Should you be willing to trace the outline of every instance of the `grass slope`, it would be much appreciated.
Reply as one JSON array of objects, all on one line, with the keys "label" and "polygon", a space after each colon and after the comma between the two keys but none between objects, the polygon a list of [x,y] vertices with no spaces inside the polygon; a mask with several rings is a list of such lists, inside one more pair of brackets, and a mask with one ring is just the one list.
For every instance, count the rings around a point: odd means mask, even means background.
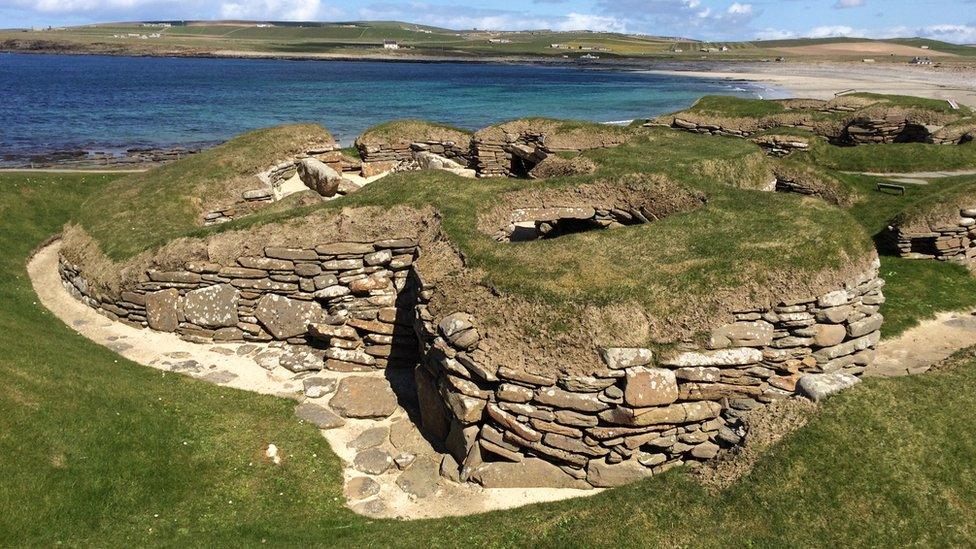
[{"label": "grass slope", "polygon": [[[472,517],[408,522],[366,520],[342,507],[338,462],[316,431],[295,421],[288,401],[220,388],[135,365],[73,333],[37,304],[23,268],[30,249],[61,226],[90,192],[109,183],[110,176],[0,174],[0,247],[0,345],[0,516],[0,538],[4,545],[155,546],[325,545],[330,546],[677,546],[940,546],[969,544],[976,534],[976,444],[966,418],[976,416],[976,359],[967,352],[954,368],[920,377],[868,382],[829,401],[813,422],[767,454],[750,475],[723,493],[708,494],[679,470],[594,497]],[[259,458],[267,442],[277,443],[288,457],[280,468],[267,465]]]}]

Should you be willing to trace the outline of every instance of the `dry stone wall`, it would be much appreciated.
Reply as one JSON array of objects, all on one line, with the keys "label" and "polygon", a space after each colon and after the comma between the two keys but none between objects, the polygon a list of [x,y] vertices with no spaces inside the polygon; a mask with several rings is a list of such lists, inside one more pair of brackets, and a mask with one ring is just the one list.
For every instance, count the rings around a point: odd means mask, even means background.
[{"label": "dry stone wall", "polygon": [[937,227],[927,231],[918,231],[891,225],[885,234],[889,243],[902,257],[910,259],[934,259],[969,264],[976,260],[976,208],[960,209],[960,216],[955,224]]},{"label": "dry stone wall", "polygon": [[[791,127],[820,135],[836,145],[844,145],[906,143],[911,142],[937,144],[960,144],[972,140],[972,134],[948,131],[943,126],[915,124],[903,118],[857,118],[839,125],[840,131],[825,131],[823,127],[802,122],[792,123],[781,121],[774,125],[782,127]],[[720,125],[693,121],[679,117],[673,117],[667,125],[672,128],[702,134],[746,138],[755,135],[756,131],[724,127]],[[757,143],[771,153],[782,155],[805,148],[790,140],[782,140],[781,145],[764,141]],[[660,124],[653,122],[644,126],[655,126]],[[760,131],[772,128],[759,128]]]},{"label": "dry stone wall", "polygon": [[424,358],[416,372],[422,427],[429,437],[444,444],[454,458],[445,467],[447,474],[492,487],[541,486],[576,487],[603,487],[620,485],[667,470],[677,465],[705,461],[740,443],[746,434],[739,419],[744,412],[822,385],[816,376],[827,376],[830,382],[850,383],[870,363],[880,338],[883,279],[878,278],[879,263],[830,294],[780,303],[777,307],[735,311],[736,322],[714,330],[705,344],[682,342],[672,349],[620,348],[600,349],[599,361],[587,375],[541,375],[493,362],[491,349],[482,341],[477,316],[459,312],[438,319],[432,316],[425,301],[433,295],[433,287],[419,283],[416,325]]},{"label": "dry stone wall", "polygon": [[345,242],[324,244],[311,248],[266,247],[262,255],[239,257],[234,265],[199,262],[187,262],[181,271],[149,271],[117,297],[102,295],[92,289],[77,267],[61,257],[59,274],[71,294],[114,320],[161,331],[174,332],[193,341],[284,341],[294,346],[280,364],[294,371],[316,370],[355,371],[382,368],[400,363],[412,366],[416,361],[417,345],[412,326],[413,285],[409,282],[418,247],[414,240],[404,238],[369,242]]}]

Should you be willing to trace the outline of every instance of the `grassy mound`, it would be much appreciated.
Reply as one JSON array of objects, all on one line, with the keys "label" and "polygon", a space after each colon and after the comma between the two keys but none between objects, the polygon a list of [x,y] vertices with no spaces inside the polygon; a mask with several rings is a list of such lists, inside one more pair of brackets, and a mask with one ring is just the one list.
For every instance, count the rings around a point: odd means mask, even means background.
[{"label": "grassy mound", "polygon": [[508,141],[508,136],[545,136],[545,146],[552,151],[576,151],[615,146],[624,142],[634,135],[634,130],[630,127],[579,121],[558,120],[546,118],[525,118],[488,127],[475,133],[476,141],[495,143],[503,143]]},{"label": "grassy mound", "polygon": [[[828,401],[814,420],[763,456],[750,474],[722,492],[709,493],[680,470],[587,498],[468,517],[410,522],[364,519],[343,507],[339,461],[315,429],[295,421],[290,401],[240,392],[141,367],[77,335],[37,304],[23,268],[31,248],[56,231],[90,195],[112,185],[110,175],[1,175],[0,209],[3,213],[0,301],[0,453],[0,539],[13,546],[168,545],[247,546],[263,544],[398,547],[407,545],[520,547],[527,546],[758,546],[965,545],[976,536],[976,478],[968,464],[976,460],[976,443],[964,418],[976,415],[976,358],[965,352],[940,372],[894,380],[871,380]],[[886,315],[901,304],[893,296],[916,292],[920,301],[937,288],[941,271],[931,270],[888,279]],[[279,468],[261,459],[268,442],[277,444],[287,458]],[[922,282],[915,287],[897,285],[910,279]],[[871,520],[850,520],[870,513]]]},{"label": "grassy mound", "polygon": [[423,141],[446,142],[453,142],[464,148],[464,144],[470,141],[472,132],[441,124],[420,120],[407,119],[387,122],[368,129],[356,140],[356,146],[360,148],[386,145],[409,144]]},{"label": "grassy mound", "polygon": [[229,207],[240,201],[242,192],[263,186],[256,174],[312,149],[334,146],[334,139],[323,127],[308,124],[273,127],[244,134],[216,147],[173,163],[115,181],[90,197],[75,218],[102,244],[103,250],[111,257],[126,257],[151,246],[158,246],[202,225],[203,213],[221,207]]},{"label": "grassy mound", "polygon": [[970,143],[954,146],[913,143],[904,143],[884,145],[866,145],[855,147],[837,147],[822,142],[815,142],[808,153],[814,163],[834,170],[885,173],[903,173],[919,171],[957,170],[976,169],[976,144]]},{"label": "grassy mound", "polygon": [[935,228],[949,226],[956,226],[960,217],[960,210],[976,208],[976,176],[965,176],[957,178],[952,178],[941,183],[940,189],[924,199],[913,204],[904,210],[891,221],[892,225],[913,232],[927,232]]}]

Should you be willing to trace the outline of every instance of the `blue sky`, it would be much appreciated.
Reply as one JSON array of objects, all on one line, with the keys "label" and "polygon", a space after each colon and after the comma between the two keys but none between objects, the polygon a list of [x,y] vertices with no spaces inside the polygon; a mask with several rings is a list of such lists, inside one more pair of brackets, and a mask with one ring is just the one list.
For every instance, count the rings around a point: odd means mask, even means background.
[{"label": "blue sky", "polygon": [[537,28],[603,30],[719,40],[746,40],[766,38],[845,36],[885,37],[900,36],[923,36],[960,43],[976,43],[976,0],[452,0],[0,0],[0,27],[23,27],[150,19],[218,19],[222,18],[331,21],[337,20],[392,19],[455,28],[487,28],[511,30]]}]

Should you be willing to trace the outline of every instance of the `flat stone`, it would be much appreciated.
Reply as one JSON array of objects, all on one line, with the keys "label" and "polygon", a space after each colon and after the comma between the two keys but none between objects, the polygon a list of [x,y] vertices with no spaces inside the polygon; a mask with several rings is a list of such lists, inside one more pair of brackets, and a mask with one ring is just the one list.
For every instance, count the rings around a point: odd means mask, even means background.
[{"label": "flat stone", "polygon": [[240,292],[230,284],[222,284],[188,292],[185,296],[183,302],[184,314],[188,322],[204,328],[219,328],[236,326],[239,320],[237,308]]},{"label": "flat stone", "polygon": [[683,402],[664,407],[634,409],[619,407],[601,412],[598,417],[609,423],[637,427],[665,424],[680,424],[701,421],[717,417],[723,408],[719,402],[707,401],[700,402]]},{"label": "flat stone", "polygon": [[639,366],[649,365],[654,356],[650,349],[642,348],[605,348],[600,350],[601,357],[606,365],[612,369],[624,369]]},{"label": "flat stone", "polygon": [[621,486],[652,476],[651,470],[635,460],[629,460],[614,464],[609,464],[603,459],[598,460],[589,460],[586,471],[586,479],[588,483],[595,487],[607,488]]},{"label": "flat stone", "polygon": [[705,460],[714,458],[721,449],[718,445],[711,442],[704,442],[694,447],[691,451],[691,455],[696,458]]},{"label": "flat stone", "polygon": [[634,367],[626,370],[626,379],[624,391],[624,400],[629,406],[638,407],[657,406],[671,404],[678,399],[679,393],[675,375],[672,371],[660,368]]},{"label": "flat stone", "polygon": [[358,477],[349,481],[346,485],[344,491],[347,498],[353,500],[362,500],[379,494],[380,490],[380,484],[370,477]]},{"label": "flat stone", "polygon": [[396,483],[402,490],[408,494],[421,498],[427,497],[435,493],[438,489],[438,485],[440,464],[430,457],[425,456],[416,459],[411,466],[407,469],[397,478]]},{"label": "flat stone", "polygon": [[390,469],[393,465],[393,458],[387,451],[377,448],[371,448],[357,454],[355,458],[353,464],[356,469],[361,472],[374,475],[378,475],[383,473]]},{"label": "flat stone", "polygon": [[364,431],[358,436],[347,444],[348,447],[358,450],[363,450],[382,445],[388,440],[389,434],[389,428],[382,426],[368,429]]},{"label": "flat stone", "polygon": [[849,324],[847,329],[849,336],[855,338],[864,336],[881,329],[884,319],[882,314],[876,314]]},{"label": "flat stone", "polygon": [[583,489],[590,488],[589,484],[573,477],[555,465],[538,458],[527,458],[517,462],[497,462],[484,464],[476,468],[471,472],[470,479],[486,488],[531,488],[535,487],[558,488],[572,488]]},{"label": "flat stone", "polygon": [[737,348],[720,350],[681,352],[661,357],[660,364],[673,367],[722,366],[736,366],[754,364],[762,361],[762,350],[751,348]]},{"label": "flat stone", "polygon": [[155,330],[166,332],[172,332],[176,330],[179,324],[178,306],[180,295],[179,291],[175,289],[168,289],[147,294],[145,300],[145,304],[147,315],[147,320],[149,327]]},{"label": "flat stone", "polygon": [[292,372],[298,373],[309,371],[318,371],[323,369],[324,365],[323,359],[321,355],[304,348],[293,346],[288,346],[282,352],[278,362],[280,366]]},{"label": "flat stone", "polygon": [[768,345],[772,343],[774,332],[773,325],[768,322],[761,320],[750,322],[738,322],[718,328],[712,331],[712,337],[722,337],[728,339],[732,347],[760,347]]},{"label": "flat stone", "polygon": [[340,381],[335,395],[330,401],[330,406],[343,417],[352,418],[383,418],[388,417],[396,411],[398,405],[397,398],[386,379],[365,377],[348,377]]},{"label": "flat stone", "polygon": [[295,409],[296,415],[302,420],[310,423],[321,429],[333,429],[341,427],[345,424],[344,420],[326,408],[321,406],[309,403],[301,403]]},{"label": "flat stone", "polygon": [[307,332],[310,324],[321,321],[324,313],[322,307],[317,302],[297,300],[274,294],[266,294],[258,300],[254,315],[274,338],[281,340],[303,335]]},{"label": "flat stone", "polygon": [[320,398],[335,391],[337,384],[337,379],[329,377],[320,377],[316,376],[303,379],[303,388],[305,396],[309,398]]},{"label": "flat stone", "polygon": [[598,395],[591,393],[575,393],[552,387],[538,390],[535,396],[535,401],[541,404],[555,407],[555,408],[575,410],[581,412],[599,412],[610,407],[610,405],[599,400]]},{"label": "flat stone", "polygon": [[816,335],[814,338],[814,344],[819,347],[828,347],[840,344],[847,338],[847,329],[841,324],[819,324],[815,327]]},{"label": "flat stone", "polygon": [[815,402],[819,402],[829,396],[851,387],[860,382],[860,379],[852,375],[836,372],[838,373],[820,374],[808,374],[801,377],[797,384],[797,391]]}]

